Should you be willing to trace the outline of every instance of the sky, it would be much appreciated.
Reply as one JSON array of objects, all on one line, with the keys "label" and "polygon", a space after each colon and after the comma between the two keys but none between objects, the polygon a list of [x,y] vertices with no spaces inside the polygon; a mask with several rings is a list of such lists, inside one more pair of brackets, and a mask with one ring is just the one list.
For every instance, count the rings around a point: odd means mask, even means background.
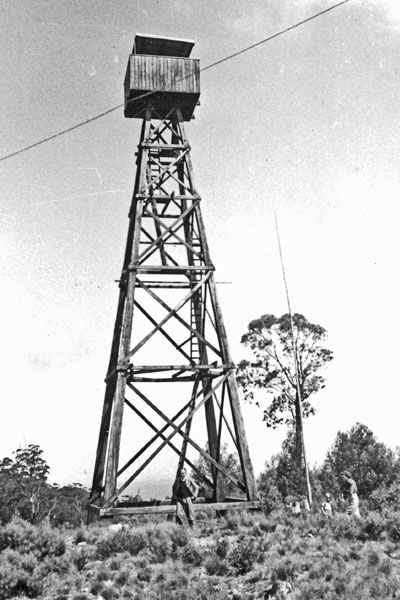
[{"label": "sky", "polygon": [[[245,356],[239,341],[251,320],[265,313],[284,314],[286,306],[273,214],[277,211],[292,307],[326,329],[334,359],[324,372],[328,385],[314,397],[317,414],[304,425],[310,464],[321,463],[338,430],[347,430],[357,421],[367,424],[381,440],[394,449],[398,444],[397,401],[398,318],[399,292],[397,280],[400,129],[398,114],[399,99],[400,8],[397,1],[354,0],[280,37],[202,73],[201,105],[186,129],[192,148],[196,185],[202,197],[202,208],[217,281],[232,282],[217,286],[234,361]],[[52,482],[91,482],[118,289],[116,284],[122,264],[140,121],[124,119],[122,109],[59,138],[0,163],[0,269],[2,274],[0,325],[0,359],[2,367],[2,417],[0,429],[0,456],[10,455],[20,444],[39,443],[50,466]],[[193,55],[203,67],[334,4],[326,0],[216,0],[211,4],[202,0],[35,0],[3,1],[2,14],[1,156],[74,125],[123,102],[123,78],[136,31],[195,40]],[[266,430],[257,407],[242,405],[255,473],[262,471],[265,460],[278,451],[285,432]]]}]

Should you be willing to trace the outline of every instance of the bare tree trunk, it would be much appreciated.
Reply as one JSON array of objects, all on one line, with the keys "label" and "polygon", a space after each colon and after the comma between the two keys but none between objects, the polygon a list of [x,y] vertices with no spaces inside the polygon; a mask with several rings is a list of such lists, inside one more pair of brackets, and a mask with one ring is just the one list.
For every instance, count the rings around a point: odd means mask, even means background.
[{"label": "bare tree trunk", "polygon": [[305,493],[303,482],[302,473],[302,467],[303,443],[302,420],[301,409],[299,399],[296,393],[295,412],[295,430],[294,461],[296,482],[295,482],[297,491],[301,495]]}]

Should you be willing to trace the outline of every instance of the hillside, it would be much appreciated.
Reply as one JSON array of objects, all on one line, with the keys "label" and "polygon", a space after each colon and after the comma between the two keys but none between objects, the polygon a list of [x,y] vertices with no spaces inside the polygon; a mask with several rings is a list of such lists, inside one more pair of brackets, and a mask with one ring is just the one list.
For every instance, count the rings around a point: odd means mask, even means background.
[{"label": "hillside", "polygon": [[281,511],[265,516],[260,513],[231,515],[217,520],[199,512],[196,529],[179,528],[173,523],[142,518],[140,522],[109,525],[104,523],[73,530],[52,528],[47,524],[31,525],[18,518],[0,528],[0,600],[14,597],[65,600],[109,600],[121,598],[136,600],[238,600],[262,598],[316,600],[350,599],[355,600],[400,598],[400,554],[397,550],[400,540],[400,518],[398,514],[368,513],[360,524],[351,521],[344,515],[336,514],[330,522],[318,514],[298,519]]}]

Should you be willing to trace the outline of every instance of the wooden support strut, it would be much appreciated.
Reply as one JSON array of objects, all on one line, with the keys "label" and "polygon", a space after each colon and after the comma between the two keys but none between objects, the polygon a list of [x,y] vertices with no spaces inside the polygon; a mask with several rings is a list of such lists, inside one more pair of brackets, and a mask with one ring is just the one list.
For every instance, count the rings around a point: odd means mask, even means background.
[{"label": "wooden support strut", "polygon": [[[104,506],[110,506],[118,497],[132,482],[147,466],[164,447],[168,443],[165,439],[160,445],[144,463],[130,476],[118,490],[116,490],[112,496],[106,500]],[[167,439],[171,440],[194,414],[196,412],[200,409],[207,400],[209,396],[204,396],[200,402],[192,409],[186,417],[172,432]],[[217,382],[210,394],[210,395],[226,380],[227,374]]]},{"label": "wooden support strut", "polygon": [[[240,489],[244,490],[243,485],[234,477],[230,474],[228,470],[216,461],[211,455],[206,452],[184,432],[181,428],[176,425],[152,402],[136,387],[129,383],[128,386],[149,406],[174,429],[176,433],[178,433],[202,455],[204,459],[226,476],[229,479]],[[214,393],[210,385],[210,391],[203,397],[209,399]]]},{"label": "wooden support strut", "polygon": [[[157,433],[152,439],[156,440],[160,437],[165,440],[171,449],[181,458],[181,453],[177,447],[170,441],[164,436],[163,431],[169,427],[169,424],[167,424],[160,430],[142,413],[129,400],[125,399],[125,403],[148,425],[151,429]],[[212,482],[200,471],[201,470],[185,456],[182,460],[191,467],[203,480],[207,485],[212,485]],[[189,409],[192,405],[192,402],[189,403]],[[178,413],[181,414],[181,411]],[[172,419],[173,421],[176,419]]]},{"label": "wooden support strut", "polygon": [[[255,500],[257,497],[257,491],[253,469],[250,457],[240,405],[235,374],[231,372],[228,377],[227,385],[235,431],[238,441],[238,449],[239,457],[245,481],[247,495],[249,500]],[[212,274],[209,281],[209,286],[212,304],[214,311],[216,322],[218,322],[217,333],[222,351],[223,358],[223,362],[232,363],[230,355],[226,332],[217,296],[215,281]],[[204,224],[199,206],[196,206],[196,215],[201,236],[203,243],[203,250],[206,263],[211,260],[206,237]],[[186,160],[189,172],[192,172],[191,158],[189,153]],[[181,135],[183,140],[186,141],[186,137],[182,122],[181,122]]]},{"label": "wooden support strut", "polygon": [[[104,501],[106,502],[115,492],[116,487],[123,414],[126,380],[123,372],[118,372],[114,401],[112,420],[110,434],[105,478]],[[119,363],[124,360],[129,351],[133,316],[136,273],[129,270],[128,277],[127,288],[123,319],[122,324],[122,330],[118,358]],[[133,238],[132,259],[134,263],[137,259],[139,250],[139,238],[141,226],[141,219],[143,208],[143,200],[138,199],[137,204],[134,227]],[[144,191],[146,186],[146,179],[147,157],[148,150],[144,150],[140,167],[139,192]],[[151,113],[151,109],[149,106],[146,111],[146,117],[144,131],[145,138],[150,128]]]}]

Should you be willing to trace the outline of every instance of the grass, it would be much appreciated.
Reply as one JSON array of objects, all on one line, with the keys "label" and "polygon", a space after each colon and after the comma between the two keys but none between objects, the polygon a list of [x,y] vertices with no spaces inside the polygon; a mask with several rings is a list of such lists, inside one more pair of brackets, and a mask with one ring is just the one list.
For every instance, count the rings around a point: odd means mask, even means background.
[{"label": "grass", "polygon": [[400,542],[400,521],[398,513],[367,513],[361,523],[352,522],[344,515],[335,515],[330,522],[318,515],[297,519],[283,512],[275,512],[266,517],[259,513],[236,513],[220,519],[206,519],[193,531],[165,522],[125,523],[120,531],[110,531],[106,523],[64,532],[46,525],[32,526],[17,518],[0,529],[0,600],[15,598],[32,598],[62,600],[128,599],[171,600],[241,600],[255,598],[286,598],[306,600],[356,600],[400,598],[400,563],[397,559]]}]

